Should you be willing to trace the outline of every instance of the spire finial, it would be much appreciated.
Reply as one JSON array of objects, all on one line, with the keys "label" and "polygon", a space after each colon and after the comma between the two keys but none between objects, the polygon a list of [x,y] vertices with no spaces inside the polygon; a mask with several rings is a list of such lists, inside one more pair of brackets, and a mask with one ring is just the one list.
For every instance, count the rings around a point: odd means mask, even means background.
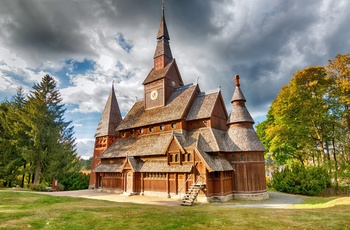
[{"label": "spire finial", "polygon": [[239,87],[240,86],[239,79],[240,78],[239,75],[235,75],[236,86]]},{"label": "spire finial", "polygon": [[162,9],[164,14],[164,8],[165,10],[164,4],[164,0],[162,0]]}]

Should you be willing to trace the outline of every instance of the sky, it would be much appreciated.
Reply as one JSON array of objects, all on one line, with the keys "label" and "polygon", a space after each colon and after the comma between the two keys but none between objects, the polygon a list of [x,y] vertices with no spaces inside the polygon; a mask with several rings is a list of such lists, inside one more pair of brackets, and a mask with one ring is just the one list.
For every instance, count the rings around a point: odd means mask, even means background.
[{"label": "sky", "polygon": [[[44,75],[49,74],[54,77],[66,108],[65,119],[71,121],[74,126],[78,154],[84,159],[93,155],[94,136],[100,117],[113,83],[122,115],[125,116],[137,99],[143,99],[143,88],[142,83],[153,66],[153,56],[156,46],[156,38],[162,14],[162,0],[0,0],[0,102],[13,96],[20,85],[28,94],[35,83],[39,83]],[[338,54],[350,53],[350,0],[243,0],[165,0],[165,16],[170,38],[170,46],[185,84],[198,81],[201,91],[209,91],[220,87],[228,112],[231,110],[230,100],[233,94],[234,86],[233,76],[240,75],[241,88],[247,100],[247,108],[257,123],[264,120],[271,104],[278,94],[282,86],[288,84],[294,73],[308,66],[325,65]]]}]

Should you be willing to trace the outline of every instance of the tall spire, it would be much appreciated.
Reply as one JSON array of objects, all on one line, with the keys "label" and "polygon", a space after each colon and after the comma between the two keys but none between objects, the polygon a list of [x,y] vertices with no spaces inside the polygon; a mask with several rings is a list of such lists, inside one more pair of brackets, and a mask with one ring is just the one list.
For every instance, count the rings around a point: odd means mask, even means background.
[{"label": "tall spire", "polygon": [[117,99],[115,95],[114,86],[112,83],[112,89],[110,93],[106,104],[99,123],[95,134],[95,137],[109,136],[117,136],[116,129],[117,127],[120,123],[122,119]]},{"label": "tall spire", "polygon": [[236,87],[233,96],[231,100],[232,106],[232,110],[228,119],[227,124],[246,123],[254,124],[254,121],[250,114],[245,105],[246,100],[240,88],[239,78],[239,74],[235,76]]},{"label": "tall spire", "polygon": [[167,27],[165,19],[164,8],[164,1],[162,1],[162,16],[160,24],[157,35],[157,46],[154,55],[154,67],[156,71],[162,69],[173,60],[173,59],[169,43],[170,38]]},{"label": "tall spire", "polygon": [[162,18],[160,24],[159,31],[158,29],[157,39],[162,39],[163,37],[168,40],[170,40],[170,39],[167,28],[165,20],[164,9],[165,9],[164,4],[164,0],[162,2]]}]

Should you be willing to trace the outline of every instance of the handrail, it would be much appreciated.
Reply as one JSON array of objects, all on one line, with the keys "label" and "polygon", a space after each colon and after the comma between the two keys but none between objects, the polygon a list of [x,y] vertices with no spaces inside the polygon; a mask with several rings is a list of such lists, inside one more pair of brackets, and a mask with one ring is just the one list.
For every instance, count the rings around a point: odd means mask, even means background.
[{"label": "handrail", "polygon": [[[182,189],[189,180],[193,174],[190,174],[190,175],[186,180],[178,191],[178,192],[180,195],[180,201],[182,199],[181,192]],[[199,183],[197,182],[202,179],[203,177],[203,179],[205,178],[201,175],[203,174],[199,174],[199,175],[195,183],[195,184]]]},{"label": "handrail", "polygon": [[180,192],[180,199],[181,197],[181,191],[182,189],[191,177],[193,174],[190,174],[190,175],[186,180],[178,191],[179,194]]}]

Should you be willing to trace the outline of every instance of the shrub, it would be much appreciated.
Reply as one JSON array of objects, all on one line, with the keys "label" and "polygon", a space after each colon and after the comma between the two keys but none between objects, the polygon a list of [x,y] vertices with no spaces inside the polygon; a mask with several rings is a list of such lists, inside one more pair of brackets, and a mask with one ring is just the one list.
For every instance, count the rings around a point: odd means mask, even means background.
[{"label": "shrub", "polygon": [[46,189],[47,185],[45,184],[30,184],[29,183],[28,188],[35,191],[46,191]]},{"label": "shrub", "polygon": [[323,168],[319,167],[307,167],[300,165],[294,165],[291,167],[286,167],[283,171],[274,173],[273,178],[272,185],[277,191],[291,193],[296,194],[300,194],[312,196],[318,195],[320,192],[326,188],[330,181],[330,178],[327,171]]},{"label": "shrub", "polygon": [[70,173],[67,173],[64,177],[60,178],[58,178],[59,183],[64,186],[64,190],[76,190],[87,189],[89,185],[90,175],[86,175],[80,172],[74,172]]},{"label": "shrub", "polygon": [[57,186],[57,191],[64,191],[64,185],[63,185],[60,183],[58,183]]}]

